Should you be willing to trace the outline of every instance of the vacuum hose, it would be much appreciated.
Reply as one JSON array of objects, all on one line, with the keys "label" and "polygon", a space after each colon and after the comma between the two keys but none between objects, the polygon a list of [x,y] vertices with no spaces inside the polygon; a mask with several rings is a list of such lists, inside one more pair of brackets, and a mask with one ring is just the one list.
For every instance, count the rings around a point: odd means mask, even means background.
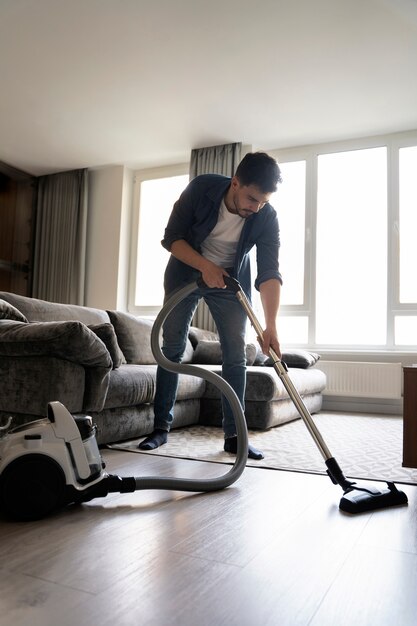
[{"label": "vacuum hose", "polygon": [[237,453],[234,465],[229,471],[219,477],[202,479],[186,479],[166,477],[140,477],[134,478],[135,486],[133,490],[148,489],[161,489],[185,491],[200,492],[220,490],[230,485],[240,477],[246,465],[248,452],[248,438],[246,421],[241,404],[236,394],[229,384],[219,375],[207,369],[194,365],[173,362],[166,358],[160,347],[160,333],[163,323],[170,313],[182,300],[199,287],[198,282],[194,282],[177,291],[173,295],[165,304],[158,315],[153,326],[151,336],[151,346],[153,354],[158,364],[165,369],[172,372],[197,376],[215,385],[228,400],[235,419],[237,438]]}]

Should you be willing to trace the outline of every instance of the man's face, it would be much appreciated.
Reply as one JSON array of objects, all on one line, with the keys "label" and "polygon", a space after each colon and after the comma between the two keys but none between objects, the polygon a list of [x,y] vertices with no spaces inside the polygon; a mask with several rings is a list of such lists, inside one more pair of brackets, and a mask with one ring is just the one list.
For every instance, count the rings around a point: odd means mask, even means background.
[{"label": "man's face", "polygon": [[242,186],[236,177],[233,177],[231,184],[230,193],[231,206],[226,207],[233,213],[237,213],[241,218],[247,218],[256,213],[270,200],[271,193],[264,193],[255,185]]}]

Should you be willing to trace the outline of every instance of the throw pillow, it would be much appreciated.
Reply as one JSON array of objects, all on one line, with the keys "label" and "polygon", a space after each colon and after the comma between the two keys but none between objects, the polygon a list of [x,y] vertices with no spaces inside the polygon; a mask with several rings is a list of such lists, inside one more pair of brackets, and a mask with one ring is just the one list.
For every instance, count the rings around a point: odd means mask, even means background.
[{"label": "throw pillow", "polygon": [[[151,333],[154,320],[134,316],[130,314],[114,310],[112,311],[107,311],[116,333],[119,346],[126,359],[127,363],[134,364],[155,364],[156,362],[151,349]],[[183,361],[183,363],[191,362],[193,350],[189,340],[188,339]]]},{"label": "throw pillow", "polygon": [[[292,367],[297,368],[306,369],[312,366],[320,359],[320,355],[316,353],[300,349],[294,349],[290,351],[283,351],[282,356],[282,361],[285,362],[288,367]],[[272,359],[269,356],[263,365],[269,366],[273,365]]]},{"label": "throw pillow", "polygon": [[[199,340],[193,356],[193,363],[203,364],[220,365],[222,362],[222,353],[220,341],[206,340]],[[256,355],[257,347],[253,344],[246,344],[246,365],[253,365]]]},{"label": "throw pillow", "polygon": [[98,337],[105,345],[110,355],[113,362],[113,369],[117,369],[122,363],[126,363],[126,360],[118,344],[114,328],[110,323],[104,323],[102,324],[96,324],[88,326]]},{"label": "throw pillow", "polygon": [[150,343],[150,339],[152,327],[152,321],[147,319],[137,317],[130,314],[118,311],[107,311],[117,336],[118,343],[128,363],[133,364],[154,364],[155,360],[153,356]]},{"label": "throw pillow", "polygon": [[15,307],[9,303],[3,300],[0,300],[0,319],[6,319],[21,322],[28,323],[27,318]]},{"label": "throw pillow", "polygon": [[258,343],[257,345],[257,350],[255,358],[254,365],[265,365],[265,364],[269,357],[263,353]]},{"label": "throw pillow", "polygon": [[249,343],[247,344],[246,345],[246,362],[247,366],[249,366],[254,365],[257,354],[257,345],[253,343]]},{"label": "throw pillow", "polygon": [[194,349],[195,349],[199,341],[203,340],[208,341],[218,341],[219,337],[215,332],[203,329],[197,327],[191,326],[189,330],[189,338]]}]

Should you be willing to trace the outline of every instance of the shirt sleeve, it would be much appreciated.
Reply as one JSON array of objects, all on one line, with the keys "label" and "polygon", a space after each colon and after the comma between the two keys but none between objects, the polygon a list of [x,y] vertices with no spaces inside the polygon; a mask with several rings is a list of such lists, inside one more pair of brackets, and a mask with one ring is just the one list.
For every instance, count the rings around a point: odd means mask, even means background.
[{"label": "shirt sleeve", "polygon": [[279,225],[277,216],[275,211],[271,206],[271,210],[266,220],[261,234],[256,243],[257,275],[255,281],[255,287],[258,291],[261,283],[271,279],[277,279],[282,284],[283,280],[279,268],[279,259],[280,237]]},{"label": "shirt sleeve", "polygon": [[174,204],[161,244],[166,250],[170,251],[172,244],[176,241],[182,239],[187,240],[193,221],[193,208],[194,186],[192,180]]}]

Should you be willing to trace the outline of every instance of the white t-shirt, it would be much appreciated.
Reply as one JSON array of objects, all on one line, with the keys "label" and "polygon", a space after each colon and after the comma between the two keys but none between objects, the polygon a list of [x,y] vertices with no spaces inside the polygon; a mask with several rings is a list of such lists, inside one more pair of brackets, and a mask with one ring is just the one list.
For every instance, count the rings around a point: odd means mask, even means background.
[{"label": "white t-shirt", "polygon": [[245,219],[235,214],[229,213],[223,199],[219,211],[219,217],[216,226],[202,243],[202,256],[223,268],[229,268],[233,266],[238,243]]}]

